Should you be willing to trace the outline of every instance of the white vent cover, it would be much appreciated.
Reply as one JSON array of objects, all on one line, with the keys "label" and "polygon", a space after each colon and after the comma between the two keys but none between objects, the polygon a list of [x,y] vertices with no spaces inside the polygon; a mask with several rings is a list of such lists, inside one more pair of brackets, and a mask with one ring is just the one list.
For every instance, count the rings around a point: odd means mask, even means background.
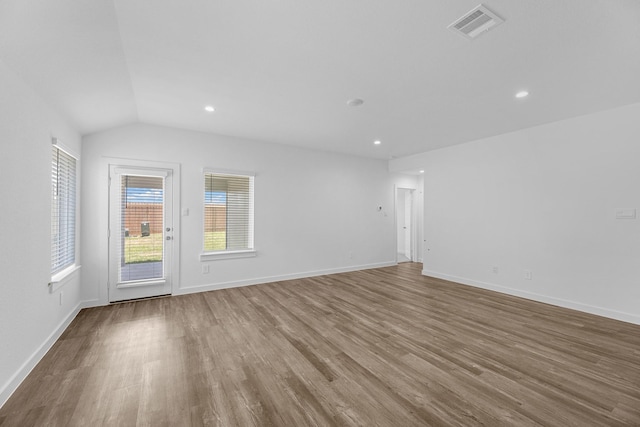
[{"label": "white vent cover", "polygon": [[448,28],[468,39],[473,39],[485,32],[486,32],[505,21],[482,5],[480,5],[475,8],[448,26]]}]

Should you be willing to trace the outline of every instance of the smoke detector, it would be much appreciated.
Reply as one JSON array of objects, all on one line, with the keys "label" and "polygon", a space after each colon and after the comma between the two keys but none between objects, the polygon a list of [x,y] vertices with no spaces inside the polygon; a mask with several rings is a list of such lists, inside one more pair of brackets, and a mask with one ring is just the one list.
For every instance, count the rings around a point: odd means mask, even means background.
[{"label": "smoke detector", "polygon": [[504,22],[504,20],[481,4],[458,19],[448,26],[448,28],[468,39],[473,39]]}]

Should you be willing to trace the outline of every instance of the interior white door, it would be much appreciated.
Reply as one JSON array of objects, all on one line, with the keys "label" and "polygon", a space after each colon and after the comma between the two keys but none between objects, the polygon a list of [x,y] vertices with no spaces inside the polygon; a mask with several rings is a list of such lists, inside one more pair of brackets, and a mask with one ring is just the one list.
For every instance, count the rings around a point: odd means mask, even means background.
[{"label": "interior white door", "polygon": [[397,228],[396,232],[397,238],[397,263],[408,262],[413,261],[413,246],[414,242],[413,233],[413,199],[412,194],[413,190],[404,188],[397,188],[396,193],[396,220]]},{"label": "interior white door", "polygon": [[413,195],[411,190],[405,190],[405,196],[404,200],[405,204],[404,215],[404,256],[410,260],[413,260],[412,247],[412,219],[413,205],[412,207],[413,199]]},{"label": "interior white door", "polygon": [[405,241],[406,237],[405,230],[405,193],[404,189],[397,189],[396,204],[397,240],[397,244],[398,262],[404,261]]},{"label": "interior white door", "polygon": [[173,190],[172,170],[111,165],[109,179],[110,194],[109,201],[109,302],[172,294],[171,271],[173,247]]}]

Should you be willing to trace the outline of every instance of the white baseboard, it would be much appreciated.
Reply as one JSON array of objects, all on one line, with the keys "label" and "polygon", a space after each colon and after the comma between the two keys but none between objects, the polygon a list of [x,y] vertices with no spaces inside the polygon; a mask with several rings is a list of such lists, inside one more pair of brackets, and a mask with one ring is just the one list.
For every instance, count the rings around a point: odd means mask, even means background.
[{"label": "white baseboard", "polygon": [[84,304],[80,301],[76,306],[58,325],[45,341],[39,347],[22,365],[10,379],[4,384],[0,390],[0,408],[1,408],[33,369],[50,349],[70,324],[75,318],[82,308],[84,308]]},{"label": "white baseboard", "polygon": [[601,307],[593,306],[577,302],[529,292],[475,280],[427,270],[422,270],[423,275],[459,283],[480,288],[494,291],[535,301],[558,306],[613,319],[640,325],[640,316],[632,314]]},{"label": "white baseboard", "polygon": [[329,269],[295,273],[283,275],[263,277],[236,281],[232,281],[182,288],[173,292],[173,295],[177,295],[204,292],[214,290],[224,289],[276,282],[278,281],[291,280],[340,273],[379,268],[397,265],[395,261],[378,263]]},{"label": "white baseboard", "polygon": [[81,305],[81,309],[88,308],[103,306],[107,305],[109,303],[106,303],[98,299],[93,299],[91,300],[87,300],[82,302]]}]

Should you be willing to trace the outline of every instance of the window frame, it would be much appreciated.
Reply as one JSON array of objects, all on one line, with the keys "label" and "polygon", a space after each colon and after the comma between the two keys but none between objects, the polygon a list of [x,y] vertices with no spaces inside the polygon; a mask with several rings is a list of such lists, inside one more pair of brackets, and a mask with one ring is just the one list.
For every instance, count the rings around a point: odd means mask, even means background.
[{"label": "window frame", "polygon": [[[56,290],[65,284],[68,277],[74,272],[80,268],[78,261],[78,188],[80,165],[80,157],[74,151],[69,149],[56,138],[52,138],[52,145],[51,158],[49,177],[51,181],[50,194],[51,199],[50,212],[51,228],[50,241],[50,268],[51,280],[49,284],[52,292]],[[72,179],[71,185],[66,186],[69,189],[73,188],[73,200],[71,204],[73,208],[71,213],[72,217],[72,227],[66,227],[66,232],[64,236],[59,234],[57,237],[57,244],[60,245],[62,240],[71,245],[71,257],[67,262],[58,266],[54,266],[54,254],[55,240],[53,232],[54,208],[54,167],[56,167],[56,177],[59,183],[60,161],[56,161],[53,156],[57,154],[62,153],[73,160],[73,170],[72,177],[66,176],[67,181]],[[69,197],[57,199],[58,213],[62,204],[69,201]],[[59,225],[62,217],[57,216]],[[69,222],[68,220],[69,216],[66,216],[65,222]]]},{"label": "window frame", "polygon": [[[201,192],[202,214],[202,225],[201,229],[202,237],[202,242],[200,258],[201,261],[210,261],[226,259],[249,258],[258,256],[255,244],[255,180],[256,174],[251,172],[213,168],[202,168],[201,181],[202,188]],[[232,176],[247,177],[251,179],[250,191],[249,220],[251,247],[246,249],[238,249],[209,251],[205,250],[206,201],[206,182],[207,176],[212,174]]]}]

